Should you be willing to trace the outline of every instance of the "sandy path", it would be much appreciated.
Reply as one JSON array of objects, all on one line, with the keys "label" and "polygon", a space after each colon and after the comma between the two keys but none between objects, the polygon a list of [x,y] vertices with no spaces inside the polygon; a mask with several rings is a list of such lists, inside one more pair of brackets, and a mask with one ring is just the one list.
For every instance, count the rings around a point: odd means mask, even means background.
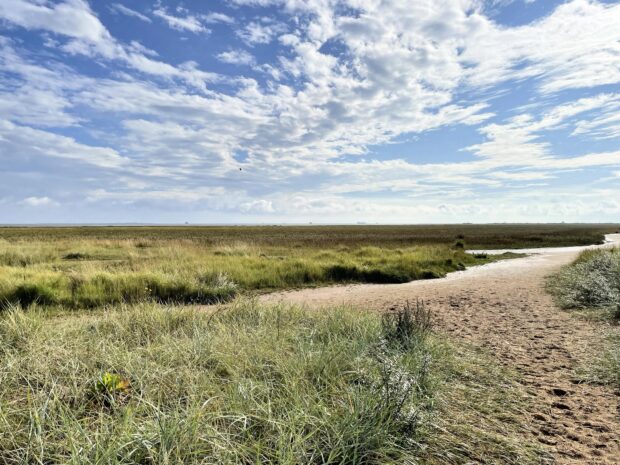
[{"label": "sandy path", "polygon": [[[535,438],[551,452],[558,464],[620,464],[620,398],[610,388],[578,383],[574,373],[595,352],[601,341],[601,325],[582,321],[557,308],[544,289],[544,278],[563,265],[571,262],[583,247],[533,250],[536,254],[525,258],[494,263],[451,274],[447,278],[396,285],[351,285],[283,292],[261,296],[262,301],[272,302],[285,301],[316,307],[345,303],[370,309],[387,310],[399,307],[407,301],[424,300],[433,311],[439,328],[473,343],[488,348],[502,364],[512,366],[521,373],[524,386],[532,398],[530,413],[523,420],[523,434]],[[620,234],[607,236],[613,243],[620,243]]]}]

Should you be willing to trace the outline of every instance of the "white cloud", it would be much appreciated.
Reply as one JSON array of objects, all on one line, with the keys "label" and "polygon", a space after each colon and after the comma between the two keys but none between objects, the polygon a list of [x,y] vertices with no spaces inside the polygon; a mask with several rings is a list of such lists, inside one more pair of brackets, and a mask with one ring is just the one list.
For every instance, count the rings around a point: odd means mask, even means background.
[{"label": "white cloud", "polygon": [[162,61],[155,60],[146,55],[157,55],[153,52],[138,50],[135,45],[126,46],[115,40],[83,0],[69,0],[50,6],[22,0],[0,0],[0,18],[29,29],[42,29],[73,38],[61,47],[64,52],[94,57],[101,57],[107,60],[117,60],[138,71],[152,75],[170,78],[179,78],[202,90],[206,90],[206,83],[218,79],[218,75],[198,69],[195,63],[189,62],[176,67]]},{"label": "white cloud", "polygon": [[236,21],[232,17],[222,13],[216,12],[211,12],[200,17],[208,24],[217,23],[232,24]]},{"label": "white cloud", "polygon": [[240,206],[241,210],[245,212],[267,213],[271,213],[275,212],[272,201],[263,200],[257,200],[249,202],[243,203]]},{"label": "white cloud", "polygon": [[540,90],[545,93],[557,92],[566,89],[592,87],[620,82],[620,58],[618,46],[620,39],[620,4],[607,4],[592,0],[572,0],[557,7],[552,14],[530,24],[513,28],[501,27],[482,17],[478,18],[478,24],[463,41],[464,50],[460,60],[473,66],[467,73],[469,82],[473,85],[492,85],[502,81],[535,77],[540,81]]},{"label": "white cloud", "polygon": [[181,31],[188,31],[194,33],[210,33],[209,29],[203,25],[199,17],[188,14],[184,16],[176,16],[169,13],[165,8],[161,8],[154,9],[153,14],[164,20],[171,28]]},{"label": "white cloud", "polygon": [[[16,0],[17,10],[8,9],[14,2],[0,0],[0,16],[14,25],[43,30],[53,37],[45,60],[6,39],[0,41],[0,119],[0,154],[16,168],[42,160],[63,167],[89,165],[102,173],[92,185],[90,200],[98,202],[184,202],[260,215],[334,215],[335,220],[357,214],[371,218],[455,218],[459,215],[492,219],[494,205],[480,193],[492,191],[517,218],[547,214],[562,195],[560,187],[565,172],[603,167],[607,172],[620,166],[620,148],[612,144],[620,133],[619,94],[590,92],[548,96],[557,91],[620,82],[617,56],[611,53],[618,42],[616,29],[610,27],[618,6],[583,0],[571,0],[537,22],[518,27],[501,26],[485,15],[477,0],[449,0],[441,2],[413,2],[401,0],[345,0],[350,9],[331,1],[251,0],[258,16],[234,19],[220,13],[200,14],[156,7],[156,15],[173,28],[198,34],[206,31],[206,23],[239,24],[238,36],[250,45],[274,42],[275,60],[260,53],[261,67],[251,53],[233,47],[215,56],[222,62],[250,66],[228,79],[189,63],[174,66],[137,42],[123,43],[113,38],[84,1],[66,0],[59,3]],[[479,131],[480,143],[462,142],[465,149],[445,162],[421,163],[418,157],[447,159],[443,146],[406,144],[375,161],[376,146],[433,130],[442,131],[452,139]],[[556,150],[549,136],[553,131],[604,141],[598,148],[572,155]],[[87,77],[48,57],[64,52],[93,57],[106,77]],[[521,109],[518,116],[507,118],[505,109],[491,98],[502,93],[522,105],[532,96],[537,105]],[[548,200],[531,195],[526,201],[542,203],[540,209],[520,210],[525,197],[514,190],[544,191],[540,184],[557,193]],[[259,7],[268,3],[279,8],[279,18],[289,17],[286,25],[264,19]],[[519,89],[502,85],[509,79],[529,80],[536,90]],[[52,132],[56,126],[70,127],[82,137],[68,137]],[[99,24],[99,31],[86,31],[76,24],[86,18],[86,24]],[[469,124],[470,131],[450,133],[447,129]],[[569,41],[563,23],[579,40]],[[575,204],[593,198],[575,195]],[[613,202],[600,211],[615,211]],[[55,192],[36,195],[57,198]],[[206,87],[214,81],[226,85]]]},{"label": "white cloud", "polygon": [[114,3],[109,6],[109,9],[113,12],[123,14],[127,16],[133,17],[145,22],[151,23],[153,21],[149,17],[120,3]]},{"label": "white cloud", "polygon": [[255,60],[254,56],[245,50],[238,49],[236,50],[231,50],[223,52],[217,55],[218,60],[229,64],[244,65],[249,66],[255,64]]},{"label": "white cloud", "polygon": [[8,121],[0,121],[0,158],[4,159],[6,163],[9,158],[13,159],[21,157],[25,160],[29,159],[36,164],[36,157],[54,157],[68,159],[105,168],[119,168],[128,161],[114,150],[107,148],[90,146],[76,142],[74,139],[49,132],[14,124]]},{"label": "white cloud", "polygon": [[43,207],[59,206],[60,204],[46,196],[44,197],[37,197],[34,196],[23,199],[20,204],[26,205],[32,207],[40,207],[45,206]]},{"label": "white cloud", "polygon": [[21,0],[0,0],[0,17],[13,23],[28,29],[44,29],[56,33],[96,42],[110,37],[108,32],[101,22],[92,13],[87,3],[82,0],[68,0],[55,4],[49,4],[40,2]]},{"label": "white cloud", "polygon": [[[467,147],[467,150],[482,158],[493,160],[500,164],[518,166],[527,165],[534,166],[551,162],[553,156],[550,143],[543,137],[547,131],[565,127],[570,119],[580,114],[594,110],[599,110],[608,106],[617,107],[620,94],[601,94],[596,96],[584,98],[568,103],[556,106],[537,119],[528,114],[521,114],[510,119],[507,123],[499,124],[495,123],[483,127],[479,130],[487,138],[484,142]],[[606,164],[607,157],[593,157],[587,158],[583,156],[581,160],[591,160],[593,164]],[[578,157],[569,162],[575,164]],[[614,162],[613,156],[610,162]],[[556,161],[556,165],[561,163]]]},{"label": "white cloud", "polygon": [[279,23],[270,21],[264,22],[252,21],[244,26],[244,28],[237,31],[237,35],[248,45],[267,44],[271,42],[276,35],[284,33],[286,30],[286,26]]}]

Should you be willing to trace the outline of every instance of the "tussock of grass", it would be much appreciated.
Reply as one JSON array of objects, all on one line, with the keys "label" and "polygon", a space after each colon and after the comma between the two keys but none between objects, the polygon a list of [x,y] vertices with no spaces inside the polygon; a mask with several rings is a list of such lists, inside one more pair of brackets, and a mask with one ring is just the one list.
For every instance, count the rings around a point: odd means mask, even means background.
[{"label": "tussock of grass", "polygon": [[620,305],[620,250],[614,249],[607,250],[592,250],[584,251],[573,264],[566,267],[550,280],[550,287],[562,308],[579,309],[613,307]]},{"label": "tussock of grass", "polygon": [[[583,252],[574,263],[565,267],[549,280],[549,288],[563,308],[587,310],[589,318],[598,320],[611,319],[617,323],[620,319],[620,249],[591,250]],[[594,381],[614,384],[620,387],[620,338],[617,328],[613,328],[606,342],[607,350],[592,366],[588,367],[586,377]]]}]

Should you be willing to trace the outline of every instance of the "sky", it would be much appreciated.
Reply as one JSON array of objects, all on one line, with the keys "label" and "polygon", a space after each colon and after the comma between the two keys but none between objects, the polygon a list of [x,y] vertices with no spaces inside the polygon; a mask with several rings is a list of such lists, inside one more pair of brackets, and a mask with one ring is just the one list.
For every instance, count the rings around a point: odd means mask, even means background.
[{"label": "sky", "polygon": [[311,223],[620,222],[620,1],[572,0],[161,0],[0,0],[0,223]]}]

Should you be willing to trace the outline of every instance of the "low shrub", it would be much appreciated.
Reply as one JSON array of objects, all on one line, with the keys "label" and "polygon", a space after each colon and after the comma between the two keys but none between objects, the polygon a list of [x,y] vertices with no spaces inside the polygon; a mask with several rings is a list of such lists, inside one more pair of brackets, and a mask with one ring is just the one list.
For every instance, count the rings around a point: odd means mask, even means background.
[{"label": "low shrub", "polygon": [[563,308],[572,308],[583,309],[599,307],[617,307],[620,303],[620,251],[612,250],[600,250],[584,252],[574,263],[562,269],[560,273],[554,276],[550,282],[550,288]]},{"label": "low shrub", "polygon": [[385,313],[382,318],[382,327],[383,335],[388,344],[392,345],[396,344],[403,348],[408,349],[419,342],[423,342],[432,329],[432,315],[430,311],[423,302],[418,300],[412,307],[409,302],[402,308],[394,312]]}]

